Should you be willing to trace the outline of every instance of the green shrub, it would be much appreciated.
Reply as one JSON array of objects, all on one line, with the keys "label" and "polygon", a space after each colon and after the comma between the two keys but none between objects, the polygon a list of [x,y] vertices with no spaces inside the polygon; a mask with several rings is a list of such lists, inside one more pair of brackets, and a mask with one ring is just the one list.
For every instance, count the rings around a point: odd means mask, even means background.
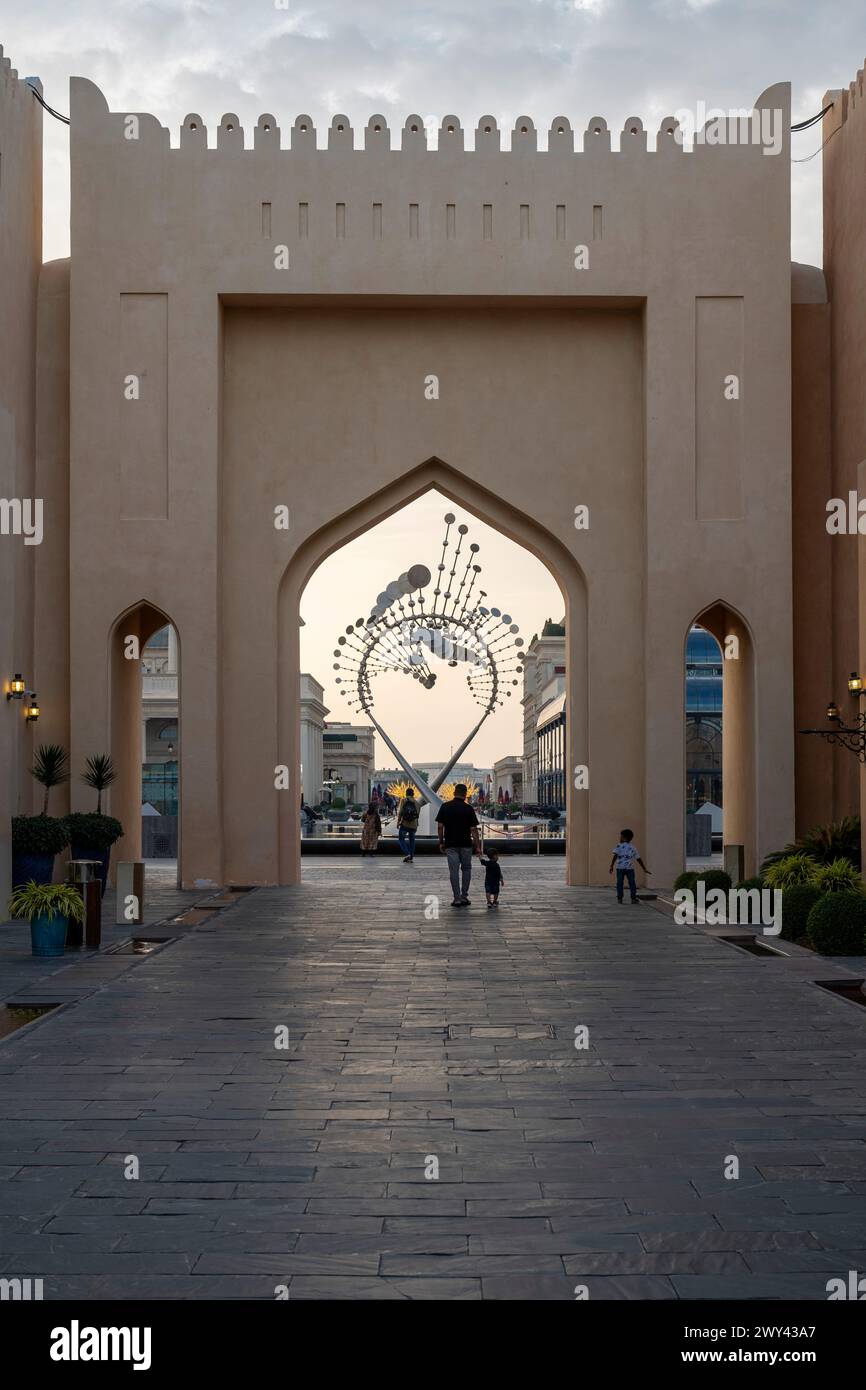
[{"label": "green shrub", "polygon": [[333,798],[330,804],[331,809],[338,810],[346,809],[346,802],[344,798],[338,796]]},{"label": "green shrub", "polygon": [[719,869],[708,869],[697,874],[695,882],[703,882],[707,892],[720,889],[725,892],[729,892],[732,886],[731,876],[726,871]]},{"label": "green shrub", "polygon": [[697,877],[697,873],[693,871],[687,871],[678,875],[674,883],[674,891],[682,889],[688,889],[693,891]]},{"label": "green shrub", "polygon": [[807,933],[810,944],[823,955],[861,955],[866,949],[866,896],[862,893],[841,891],[823,894],[811,909],[807,921]]},{"label": "green shrub", "polygon": [[829,864],[820,865],[814,873],[812,881],[821,893],[852,892],[864,893],[864,885],[859,872],[848,859],[838,858]]},{"label": "green shrub", "polygon": [[827,864],[840,857],[848,859],[856,868],[861,869],[861,822],[859,816],[849,816],[835,823],[817,827],[780,850],[772,853],[766,857],[762,866],[762,872],[770,865],[792,854],[804,852],[821,864]]},{"label": "green shrub", "polygon": [[762,872],[767,887],[774,889],[785,889],[801,883],[813,882],[818,862],[805,853],[799,852],[788,855],[765,867]]},{"label": "green shrub", "polygon": [[69,844],[69,836],[65,818],[57,818],[44,815],[18,816],[12,818],[12,848],[14,854],[57,854]]},{"label": "green shrub", "polygon": [[95,852],[102,853],[113,845],[124,833],[121,823],[115,818],[95,813],[72,813],[65,818],[68,834],[68,842],[71,846],[86,848]]},{"label": "green shrub", "polygon": [[821,891],[814,883],[794,884],[782,892],[782,923],[781,936],[788,941],[797,941],[806,935],[807,922],[811,909],[822,896]]},{"label": "green shrub", "polygon": [[762,889],[766,886],[763,880],[760,876],[754,876],[749,878],[741,880],[735,885],[737,889],[744,889],[748,890],[757,889]]}]

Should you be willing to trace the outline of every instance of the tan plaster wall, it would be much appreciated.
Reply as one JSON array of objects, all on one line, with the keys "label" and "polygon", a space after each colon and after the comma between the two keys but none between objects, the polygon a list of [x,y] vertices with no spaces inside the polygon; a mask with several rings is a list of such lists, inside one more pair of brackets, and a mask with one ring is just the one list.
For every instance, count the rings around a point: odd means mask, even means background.
[{"label": "tan plaster wall", "polygon": [[[495,126],[464,154],[460,123],[447,118],[437,153],[407,124],[399,151],[374,118],[358,151],[336,117],[328,150],[317,150],[310,121],[299,117],[283,150],[274,118],[262,118],[249,151],[233,117],[222,120],[216,150],[207,150],[201,120],[186,121],[179,150],[153,116],[141,115],[137,140],[90,82],[72,79],[71,488],[72,751],[76,762],[107,741],[109,725],[109,635],[119,614],[146,600],[168,615],[182,638],[183,881],[289,881],[297,872],[294,792],[274,811],[273,762],[297,763],[297,598],[307,575],[333,546],[432,483],[544,555],[563,583],[570,620],[570,706],[588,720],[571,731],[574,761],[590,761],[590,794],[572,811],[571,881],[606,880],[605,858],[626,806],[660,886],[681,868],[684,837],[683,640],[693,617],[719,601],[741,616],[754,640],[755,857],[793,833],[789,152],[770,158],[754,147],[704,147],[685,154],[668,133],[650,154],[639,122],[629,121],[617,151],[598,120],[576,154],[568,122],[555,120],[551,153],[536,153],[533,123],[521,120],[504,155]],[[738,474],[735,492],[697,486],[696,446],[707,449],[704,409],[717,419],[711,378],[733,351],[744,377],[727,465]],[[431,408],[414,380],[438,369],[430,354],[443,359],[452,395]],[[296,516],[292,532],[263,535],[264,519],[284,500]],[[123,376],[139,370],[145,390],[124,415]],[[788,119],[789,89],[780,84],[758,100]],[[249,737],[234,754],[221,736],[241,714]],[[574,531],[573,507],[590,500],[591,531]],[[733,311],[697,313],[697,300],[739,301]],[[140,340],[127,300],[148,296]],[[574,269],[575,244],[588,244],[590,269]],[[289,270],[275,268],[274,245],[289,247]],[[152,476],[131,488],[129,458]],[[602,207],[603,237],[593,240],[594,206]],[[418,206],[418,237],[411,236],[410,205]],[[719,342],[695,339],[720,324]]]},{"label": "tan plaster wall", "polygon": [[[863,406],[866,371],[866,257],[863,240],[866,223],[866,190],[862,173],[866,154],[866,95],[862,69],[847,89],[826,94],[823,104],[835,103],[822,123],[824,199],[824,267],[831,310],[832,430],[832,469],[828,497],[847,499],[849,490],[858,490],[858,471],[866,456],[866,417]],[[832,597],[830,609],[833,641],[832,669],[828,671],[824,705],[833,695],[845,720],[853,723],[860,706],[848,693],[846,683],[852,669],[866,670],[866,650],[860,645],[858,629],[859,594],[866,583],[858,562],[858,535],[830,537]],[[860,806],[860,767],[849,751],[823,746],[828,773],[832,767],[833,809],[835,817],[855,812]]]},{"label": "tan plaster wall", "polygon": [[[36,550],[34,616],[34,675],[42,711],[38,726],[39,741],[70,747],[69,700],[69,436],[69,260],[45,263],[39,278],[36,374],[37,416],[36,439],[36,488],[50,507],[51,524],[45,543]],[[51,791],[52,813],[62,815],[70,809],[70,782]],[[56,867],[58,877],[64,877],[60,855]]]},{"label": "tan plaster wall", "polygon": [[834,776],[843,759],[818,738],[801,735],[800,730],[825,726],[825,711],[832,694],[833,638],[833,542],[825,529],[826,503],[832,494],[831,337],[830,311],[822,274],[814,271],[809,284],[800,283],[801,277],[794,276],[792,314],[792,521],[794,621],[794,703],[796,763],[796,834],[831,821],[835,815]]},{"label": "tan plaster wall", "polygon": [[[0,158],[3,167],[0,188],[0,498],[35,499],[35,386],[37,286],[42,254],[41,107],[0,49]],[[11,676],[20,671],[32,689],[34,685],[33,622],[34,616],[34,570],[39,546],[25,546],[23,535],[0,535],[0,688],[5,696]],[[29,774],[33,749],[42,738],[40,725],[26,725],[22,704],[0,698],[0,920],[5,916],[5,904],[11,881],[11,816],[37,810],[36,786]],[[58,522],[48,500],[44,506],[45,547],[57,536]]]}]

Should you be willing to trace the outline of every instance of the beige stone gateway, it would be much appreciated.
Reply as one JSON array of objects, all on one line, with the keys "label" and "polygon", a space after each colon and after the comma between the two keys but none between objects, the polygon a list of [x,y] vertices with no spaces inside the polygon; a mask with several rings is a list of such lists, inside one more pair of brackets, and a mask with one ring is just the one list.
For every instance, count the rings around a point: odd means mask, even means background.
[{"label": "beige stone gateway", "polygon": [[[39,740],[64,743],[77,769],[92,752],[110,748],[120,772],[107,808],[131,829],[116,858],[137,856],[140,801],[140,668],[124,657],[125,641],[171,622],[179,632],[182,716],[182,883],[293,883],[299,878],[299,598],[313,570],[335,549],[432,486],[535,553],[560,583],[567,618],[569,767],[588,769],[589,789],[569,791],[567,873],[570,884],[606,883],[610,848],[628,822],[662,886],[682,868],[684,837],[684,644],[696,618],[728,646],[724,692],[726,841],[744,845],[747,872],[794,833],[795,740],[793,682],[789,87],[771,86],[756,109],[780,115],[784,147],[772,158],[755,143],[681,148],[672,119],[662,123],[653,152],[638,118],[628,120],[615,150],[604,120],[592,118],[578,153],[569,121],[555,119],[541,153],[531,119],[518,120],[506,154],[493,118],[482,118],[469,152],[457,117],[444,119],[436,152],[428,149],[421,118],[408,118],[395,150],[383,117],[371,118],[358,151],[347,118],[335,116],[323,150],[308,116],[282,135],[273,116],[261,116],[249,150],[235,116],[224,116],[211,149],[200,116],[185,119],[177,149],[153,115],[111,112],[98,88],[82,78],[71,81],[71,260],[39,266],[40,110],[6,60],[3,75],[2,341],[18,344],[0,376],[4,495],[44,499],[44,542],[1,537],[3,678],[24,667],[40,696]],[[29,810],[33,732],[11,715],[2,725],[4,840],[11,810]],[[275,790],[275,767],[289,767],[290,791]],[[437,376],[438,401],[424,389]]]}]

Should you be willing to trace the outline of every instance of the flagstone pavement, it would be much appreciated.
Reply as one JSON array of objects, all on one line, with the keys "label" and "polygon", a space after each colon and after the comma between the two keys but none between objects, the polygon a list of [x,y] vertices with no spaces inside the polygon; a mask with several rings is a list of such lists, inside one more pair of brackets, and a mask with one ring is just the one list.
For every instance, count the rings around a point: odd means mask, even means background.
[{"label": "flagstone pavement", "polygon": [[502,907],[488,912],[477,878],[471,909],[452,910],[443,863],[432,857],[407,866],[392,858],[306,860],[302,887],[253,891],[189,928],[152,955],[81,959],[52,974],[25,955],[25,942],[0,954],[0,981],[11,970],[15,997],[64,1002],[62,1008],[0,1042],[0,1278],[42,1277],[46,1298],[535,1299],[825,1299],[827,1280],[866,1270],[866,1009],[821,990],[814,981],[842,976],[843,967],[805,952],[761,959],[672,920],[649,903],[619,906],[610,891],[567,889],[557,859],[506,858]]}]

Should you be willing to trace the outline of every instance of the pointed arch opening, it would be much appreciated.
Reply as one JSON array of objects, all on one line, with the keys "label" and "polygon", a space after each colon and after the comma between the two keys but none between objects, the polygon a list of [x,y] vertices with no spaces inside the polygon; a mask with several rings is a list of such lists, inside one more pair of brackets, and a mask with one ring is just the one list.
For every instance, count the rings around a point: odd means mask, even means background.
[{"label": "pointed arch opening", "polygon": [[111,753],[117,778],[110,789],[110,813],[123,823],[124,834],[112,853],[112,862],[154,858],[177,864],[177,884],[181,883],[181,665],[179,633],[169,614],[146,598],[128,608],[113,624],[109,639]]},{"label": "pointed arch opening", "polygon": [[[327,523],[301,544],[282,576],[278,607],[278,711],[280,762],[289,769],[289,792],[277,795],[279,882],[292,883],[300,881],[300,798],[302,753],[300,723],[300,647],[301,597],[312,575],[329,556],[426,493],[435,492],[534,555],[553,577],[560,591],[565,621],[566,680],[565,701],[568,711],[561,738],[561,753],[566,791],[566,880],[577,885],[588,881],[589,792],[575,791],[570,769],[587,763],[587,594],[585,578],[575,558],[558,539],[529,516],[513,508],[505,500],[461,475],[434,457]],[[383,564],[382,585],[391,577]],[[347,596],[347,602],[357,605],[356,596]]]},{"label": "pointed arch opening", "polygon": [[758,870],[757,809],[755,647],[751,629],[742,614],[723,600],[717,600],[700,611],[689,626],[684,645],[685,687],[685,759],[686,841],[683,860],[687,868],[704,867],[711,863],[727,870],[735,881],[754,875]]}]

